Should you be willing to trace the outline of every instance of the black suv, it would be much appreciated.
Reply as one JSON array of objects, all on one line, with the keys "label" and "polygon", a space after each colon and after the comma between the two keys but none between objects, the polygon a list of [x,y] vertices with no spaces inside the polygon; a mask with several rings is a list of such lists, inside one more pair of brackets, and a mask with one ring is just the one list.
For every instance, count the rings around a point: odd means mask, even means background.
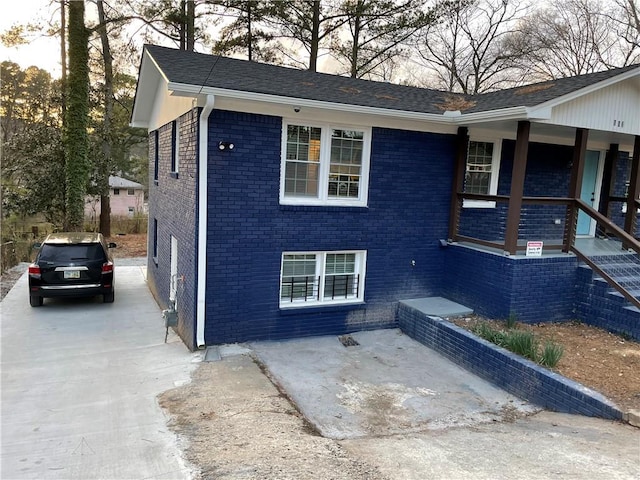
[{"label": "black suv", "polygon": [[42,306],[44,297],[75,296],[88,296],[103,295],[103,302],[108,303],[114,302],[114,263],[109,251],[115,244],[107,244],[100,233],[81,233],[58,233],[50,234],[39,247],[39,251],[35,260],[28,268],[30,305],[33,307]]}]

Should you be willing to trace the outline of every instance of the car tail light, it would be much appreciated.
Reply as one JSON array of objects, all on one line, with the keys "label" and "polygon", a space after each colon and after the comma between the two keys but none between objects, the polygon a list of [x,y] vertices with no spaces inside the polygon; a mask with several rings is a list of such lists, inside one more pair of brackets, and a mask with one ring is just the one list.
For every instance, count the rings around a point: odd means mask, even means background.
[{"label": "car tail light", "polygon": [[114,267],[113,262],[109,262],[111,261],[103,263],[102,268],[102,274],[112,273]]},{"label": "car tail light", "polygon": [[41,271],[40,267],[36,264],[33,264],[29,265],[28,270],[29,275],[35,278],[41,278]]}]

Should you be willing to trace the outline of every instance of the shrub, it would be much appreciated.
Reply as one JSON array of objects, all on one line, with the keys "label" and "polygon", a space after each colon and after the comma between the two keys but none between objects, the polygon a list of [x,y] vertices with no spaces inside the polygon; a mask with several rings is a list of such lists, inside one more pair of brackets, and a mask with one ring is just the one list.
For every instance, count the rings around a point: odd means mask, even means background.
[{"label": "shrub", "polygon": [[539,363],[550,368],[554,368],[560,360],[563,354],[563,346],[550,341],[546,341],[544,346],[538,362]]},{"label": "shrub", "polygon": [[505,332],[495,329],[485,322],[482,322],[473,328],[473,333],[482,338],[492,343],[496,344],[500,346],[504,346],[505,341]]},{"label": "shrub", "polygon": [[486,322],[482,322],[475,326],[471,329],[472,333],[488,341],[549,368],[553,368],[556,366],[563,354],[563,347],[553,342],[547,341],[540,353],[539,342],[533,332],[523,330],[513,329],[505,331],[496,329]]},{"label": "shrub", "polygon": [[518,316],[515,312],[511,312],[507,318],[506,323],[506,325],[507,329],[511,329],[515,328],[516,325],[518,320]]},{"label": "shrub", "polygon": [[510,330],[506,336],[505,340],[507,349],[515,353],[537,362],[538,342],[532,332],[520,330]]}]

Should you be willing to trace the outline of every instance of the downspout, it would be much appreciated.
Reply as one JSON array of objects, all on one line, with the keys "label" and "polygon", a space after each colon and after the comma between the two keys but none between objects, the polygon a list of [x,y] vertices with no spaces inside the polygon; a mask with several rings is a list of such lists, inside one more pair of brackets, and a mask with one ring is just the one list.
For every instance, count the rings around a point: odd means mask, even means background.
[{"label": "downspout", "polygon": [[199,121],[198,186],[198,216],[197,273],[196,340],[196,348],[205,348],[206,296],[207,253],[206,251],[208,226],[207,222],[208,174],[208,118],[215,104],[215,96],[207,94],[205,105],[202,110]]}]

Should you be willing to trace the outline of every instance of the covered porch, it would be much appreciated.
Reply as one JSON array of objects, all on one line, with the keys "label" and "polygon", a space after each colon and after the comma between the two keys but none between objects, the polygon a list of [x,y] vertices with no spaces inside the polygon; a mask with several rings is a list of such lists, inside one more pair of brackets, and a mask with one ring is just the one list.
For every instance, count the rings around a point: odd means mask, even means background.
[{"label": "covered porch", "polygon": [[[458,128],[450,210],[448,238],[445,244],[446,284],[444,295],[481,313],[504,318],[515,314],[524,322],[559,321],[579,319],[640,338],[640,247],[638,225],[640,206],[640,118],[628,106],[638,105],[640,78],[637,74],[619,83],[608,83],[538,105],[517,118],[477,118]],[[477,163],[471,166],[469,145],[481,135],[502,139],[499,168]],[[488,194],[470,188],[483,174],[490,176],[495,186]]]}]

